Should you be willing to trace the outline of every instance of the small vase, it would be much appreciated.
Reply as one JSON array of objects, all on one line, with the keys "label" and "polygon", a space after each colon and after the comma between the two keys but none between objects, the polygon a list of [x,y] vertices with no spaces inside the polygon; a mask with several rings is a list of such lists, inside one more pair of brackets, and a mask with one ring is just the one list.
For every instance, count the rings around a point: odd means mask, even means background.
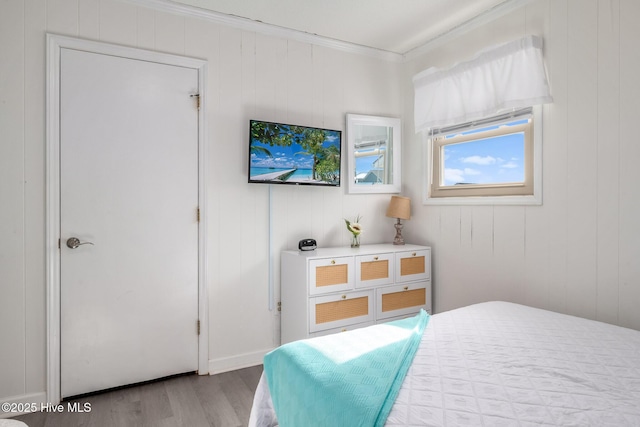
[{"label": "small vase", "polygon": [[351,243],[351,247],[353,248],[357,248],[360,247],[360,235],[352,235]]}]

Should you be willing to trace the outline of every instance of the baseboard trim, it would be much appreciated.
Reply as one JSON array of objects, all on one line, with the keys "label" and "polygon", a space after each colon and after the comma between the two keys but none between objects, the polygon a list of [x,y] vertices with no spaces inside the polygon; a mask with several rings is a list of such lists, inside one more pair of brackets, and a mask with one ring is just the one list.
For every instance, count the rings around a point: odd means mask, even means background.
[{"label": "baseboard trim", "polygon": [[[0,401],[3,405],[3,409],[0,413],[0,419],[10,418],[32,412],[39,411],[47,405],[47,397],[46,392],[41,392],[15,396],[4,398],[0,398]],[[31,408],[36,410],[31,410],[16,412],[6,412],[4,409],[4,404],[17,405],[20,409]],[[9,409],[13,409],[10,406]]]},{"label": "baseboard trim", "polygon": [[273,350],[275,348],[268,348],[256,352],[246,353],[230,357],[211,359],[209,361],[209,374],[212,375],[219,373],[245,368],[262,364],[263,360],[265,354]]}]

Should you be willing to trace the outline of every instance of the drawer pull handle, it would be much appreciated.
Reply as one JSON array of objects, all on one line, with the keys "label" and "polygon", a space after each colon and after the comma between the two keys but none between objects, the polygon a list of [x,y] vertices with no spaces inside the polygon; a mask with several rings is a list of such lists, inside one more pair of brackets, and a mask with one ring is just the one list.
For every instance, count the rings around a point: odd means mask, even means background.
[{"label": "drawer pull handle", "polygon": [[374,259],[376,262],[378,260],[378,256],[375,256]]},{"label": "drawer pull handle", "polygon": [[404,286],[403,289],[405,291],[406,291],[410,288],[408,286]]},{"label": "drawer pull handle", "polygon": [[336,263],[335,260],[331,260],[331,264],[335,264]]},{"label": "drawer pull handle", "polygon": [[417,255],[414,251],[414,253],[412,253],[412,256],[416,256]]},{"label": "drawer pull handle", "polygon": [[344,328],[340,331],[342,332],[346,332],[347,330],[348,329]]},{"label": "drawer pull handle", "polygon": [[347,296],[346,295],[342,295],[341,297],[343,300],[347,298]]}]

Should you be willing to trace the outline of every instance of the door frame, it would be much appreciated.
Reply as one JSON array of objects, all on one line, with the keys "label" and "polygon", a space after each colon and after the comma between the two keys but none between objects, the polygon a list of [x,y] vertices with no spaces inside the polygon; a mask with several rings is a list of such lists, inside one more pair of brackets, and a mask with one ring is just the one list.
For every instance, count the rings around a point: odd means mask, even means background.
[{"label": "door frame", "polygon": [[198,123],[198,203],[200,211],[198,233],[198,317],[200,324],[198,340],[198,373],[202,375],[208,374],[208,294],[207,249],[206,180],[207,174],[206,125],[205,118],[206,104],[204,95],[206,91],[207,62],[204,60],[89,40],[47,33],[46,38],[47,49],[46,88],[46,200],[45,205],[46,213],[45,236],[46,252],[47,366],[47,402],[58,404],[61,400],[60,317],[60,240],[60,131],[60,55],[62,49],[72,49],[101,54],[196,69],[198,73],[199,98]]}]

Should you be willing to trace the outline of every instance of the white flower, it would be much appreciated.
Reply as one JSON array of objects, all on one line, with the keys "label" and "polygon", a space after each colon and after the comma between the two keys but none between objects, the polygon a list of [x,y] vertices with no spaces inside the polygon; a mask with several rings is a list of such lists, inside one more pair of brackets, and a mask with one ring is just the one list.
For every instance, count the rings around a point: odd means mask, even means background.
[{"label": "white flower", "polygon": [[350,231],[355,235],[357,236],[358,235],[362,232],[362,228],[360,224],[358,223],[351,223],[348,226],[349,231]]},{"label": "white flower", "polygon": [[350,220],[344,219],[344,220],[346,224],[348,231],[352,233],[354,236],[358,236],[362,231],[363,230],[361,225],[359,222],[361,218],[359,214],[353,222],[348,221]]}]

